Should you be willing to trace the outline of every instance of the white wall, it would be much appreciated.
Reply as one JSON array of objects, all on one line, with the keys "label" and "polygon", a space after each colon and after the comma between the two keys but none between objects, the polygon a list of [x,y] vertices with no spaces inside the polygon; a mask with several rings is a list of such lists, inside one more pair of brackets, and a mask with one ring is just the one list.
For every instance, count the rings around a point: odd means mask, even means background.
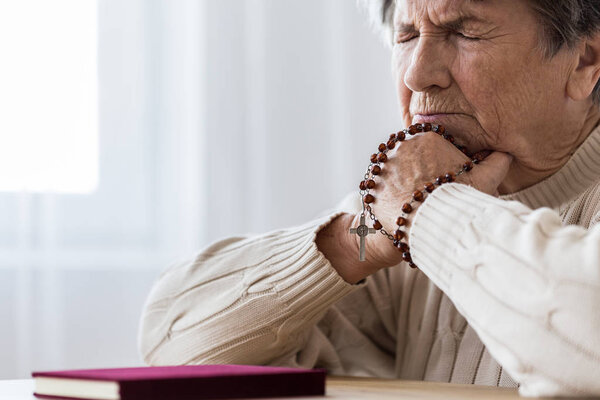
[{"label": "white wall", "polygon": [[389,51],[369,29],[365,18],[357,9],[354,0],[102,0],[98,1],[100,158],[100,182],[98,191],[90,195],[0,193],[0,379],[28,377],[31,370],[135,365],[140,363],[136,348],[136,331],[143,301],[158,272],[176,259],[187,256],[220,237],[247,232],[262,232],[307,221],[331,206],[356,187],[368,163],[369,156],[390,133],[401,128],[389,67]]}]

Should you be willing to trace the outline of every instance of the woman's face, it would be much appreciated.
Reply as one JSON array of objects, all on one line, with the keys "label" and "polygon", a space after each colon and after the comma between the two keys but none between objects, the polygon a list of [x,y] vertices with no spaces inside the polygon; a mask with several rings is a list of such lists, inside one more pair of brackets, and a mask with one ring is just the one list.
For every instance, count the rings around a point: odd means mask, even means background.
[{"label": "woman's face", "polygon": [[572,50],[562,50],[553,58],[544,58],[539,41],[539,23],[526,1],[504,0],[397,0],[394,18],[394,43],[392,59],[392,72],[396,83],[402,116],[405,124],[421,122],[439,122],[471,151],[486,149],[502,151],[512,154],[522,167],[540,171],[564,164],[583,124],[567,97],[566,82],[577,63]]}]

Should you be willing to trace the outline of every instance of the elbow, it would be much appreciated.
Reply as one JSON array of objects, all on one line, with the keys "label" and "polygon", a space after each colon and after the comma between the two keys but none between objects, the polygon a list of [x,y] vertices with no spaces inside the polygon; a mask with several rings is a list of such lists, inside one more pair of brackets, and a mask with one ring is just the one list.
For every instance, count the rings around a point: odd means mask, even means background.
[{"label": "elbow", "polygon": [[150,365],[162,365],[159,361],[161,350],[165,343],[169,338],[170,335],[168,326],[165,322],[164,314],[156,310],[151,310],[146,307],[144,311],[140,322],[137,339],[138,354],[145,364]]},{"label": "elbow", "polygon": [[577,382],[571,382],[567,383],[552,379],[546,376],[531,376],[524,379],[519,388],[519,395],[526,397],[594,397],[600,395],[600,389],[597,383],[592,385],[584,384],[580,384]]}]

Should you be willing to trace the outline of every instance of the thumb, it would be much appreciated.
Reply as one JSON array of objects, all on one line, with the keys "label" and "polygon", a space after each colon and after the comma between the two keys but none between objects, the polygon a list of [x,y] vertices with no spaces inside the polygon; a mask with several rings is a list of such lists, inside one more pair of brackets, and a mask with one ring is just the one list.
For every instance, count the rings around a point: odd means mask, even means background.
[{"label": "thumb", "polygon": [[504,179],[508,172],[513,159],[513,156],[507,153],[496,151],[494,151],[478,164],[477,167],[472,169],[472,179],[476,188],[489,194],[495,193],[498,187]]},{"label": "thumb", "polygon": [[493,151],[479,164],[480,170],[494,170],[500,173],[503,177],[507,174],[513,159],[513,156],[507,153],[497,151]]}]

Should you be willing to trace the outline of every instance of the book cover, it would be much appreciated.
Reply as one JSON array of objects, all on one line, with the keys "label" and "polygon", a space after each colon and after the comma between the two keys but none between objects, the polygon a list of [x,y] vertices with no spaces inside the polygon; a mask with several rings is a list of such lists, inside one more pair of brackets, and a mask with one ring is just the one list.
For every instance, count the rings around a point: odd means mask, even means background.
[{"label": "book cover", "polygon": [[32,374],[36,384],[34,395],[40,398],[65,399],[134,400],[138,399],[155,400],[177,400],[271,397],[321,395],[325,393],[325,371],[292,368],[238,365],[188,365],[180,366],[145,367],[34,372]]}]

